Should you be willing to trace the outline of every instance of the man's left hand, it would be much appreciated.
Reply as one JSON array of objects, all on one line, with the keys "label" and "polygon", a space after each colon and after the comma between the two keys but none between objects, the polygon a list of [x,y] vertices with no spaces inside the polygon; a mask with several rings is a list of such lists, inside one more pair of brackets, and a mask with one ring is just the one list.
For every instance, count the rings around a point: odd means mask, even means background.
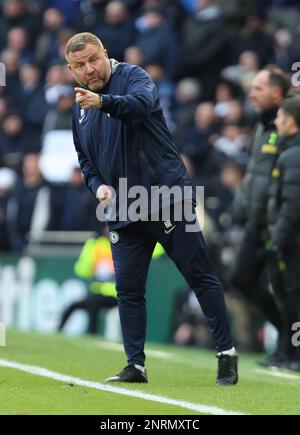
[{"label": "man's left hand", "polygon": [[100,109],[101,107],[101,100],[99,96],[99,94],[93,92],[82,88],[76,87],[75,86],[74,90],[76,94],[76,102],[80,105],[82,109]]}]

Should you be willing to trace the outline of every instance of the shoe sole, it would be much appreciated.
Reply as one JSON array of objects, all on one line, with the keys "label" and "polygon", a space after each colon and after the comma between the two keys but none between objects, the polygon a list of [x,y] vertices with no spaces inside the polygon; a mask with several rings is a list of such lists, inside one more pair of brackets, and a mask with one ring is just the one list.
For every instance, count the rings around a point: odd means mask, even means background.
[{"label": "shoe sole", "polygon": [[110,383],[140,383],[138,384],[144,383],[148,383],[148,381],[132,381],[116,380],[105,380],[105,382]]},{"label": "shoe sole", "polygon": [[217,380],[216,384],[218,385],[225,386],[233,386],[237,385],[238,381],[237,379],[236,381],[232,382],[218,382]]},{"label": "shoe sole", "polygon": [[112,378],[108,378],[103,382],[111,382],[128,383],[148,383],[148,380],[123,380],[117,377],[110,377]]}]

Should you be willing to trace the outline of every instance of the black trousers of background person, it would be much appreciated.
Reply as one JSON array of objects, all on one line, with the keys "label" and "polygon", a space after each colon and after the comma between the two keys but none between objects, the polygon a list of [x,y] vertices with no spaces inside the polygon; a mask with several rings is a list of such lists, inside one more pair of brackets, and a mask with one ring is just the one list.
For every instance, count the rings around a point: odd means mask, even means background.
[{"label": "black trousers of background person", "polygon": [[285,270],[280,272],[278,261],[278,256],[274,255],[270,256],[269,261],[269,274],[273,289],[277,299],[282,308],[283,322],[283,333],[278,347],[288,356],[290,360],[295,360],[300,361],[300,348],[295,348],[292,343],[292,335],[295,333],[291,330],[293,324],[300,321],[300,246],[290,245],[282,250],[281,257],[285,264]]},{"label": "black trousers of background person", "polygon": [[230,280],[232,285],[243,295],[245,299],[259,310],[264,319],[268,321],[275,326],[280,333],[282,330],[282,316],[274,297],[269,289],[268,282],[268,258],[263,241],[246,231],[237,252],[235,263],[231,272]]},{"label": "black trousers of background person", "polygon": [[98,314],[103,309],[108,309],[117,306],[117,299],[113,297],[100,295],[101,294],[94,294],[90,293],[87,297],[72,304],[65,310],[62,316],[59,328],[60,332],[62,330],[66,322],[73,312],[79,309],[83,309],[87,311],[89,317],[89,321],[88,328],[87,332],[91,334],[97,334]]}]

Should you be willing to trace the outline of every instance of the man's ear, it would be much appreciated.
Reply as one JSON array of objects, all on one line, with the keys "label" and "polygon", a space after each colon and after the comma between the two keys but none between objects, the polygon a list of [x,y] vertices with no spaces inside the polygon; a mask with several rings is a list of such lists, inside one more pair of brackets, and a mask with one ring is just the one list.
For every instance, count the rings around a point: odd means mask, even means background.
[{"label": "man's ear", "polygon": [[273,94],[276,100],[276,102],[279,101],[281,101],[283,97],[282,96],[282,89],[278,86],[274,86],[273,89]]},{"label": "man's ear", "polygon": [[68,62],[67,66],[70,71],[71,71],[71,67],[69,63]]},{"label": "man's ear", "polygon": [[297,127],[297,124],[295,119],[292,115],[288,115],[286,118],[286,121],[288,125],[288,127],[293,128]]}]

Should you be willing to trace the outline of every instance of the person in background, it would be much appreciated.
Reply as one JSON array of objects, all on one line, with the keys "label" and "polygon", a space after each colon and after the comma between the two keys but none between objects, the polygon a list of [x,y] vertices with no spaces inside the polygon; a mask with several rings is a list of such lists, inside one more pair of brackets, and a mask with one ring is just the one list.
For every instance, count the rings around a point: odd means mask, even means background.
[{"label": "person in background", "polygon": [[18,95],[18,100],[20,103],[23,118],[30,136],[30,142],[33,144],[37,144],[37,149],[41,149],[41,137],[43,124],[49,107],[47,103],[46,103],[44,90],[41,81],[41,71],[34,62],[27,62],[20,66],[20,89]]},{"label": "person in background", "polygon": [[111,57],[122,61],[124,58],[124,51],[133,44],[135,40],[136,32],[133,21],[124,2],[120,0],[114,0],[109,2],[105,9],[105,21],[98,26],[95,32],[105,45]]},{"label": "person in background", "polygon": [[198,9],[196,13],[186,19],[183,26],[181,41],[181,48],[180,67],[179,76],[183,75],[196,78],[202,82],[203,96],[204,100],[212,100],[215,88],[218,81],[221,70],[228,64],[229,56],[229,35],[222,11],[216,0],[197,0],[197,5]]},{"label": "person in background", "polygon": [[15,172],[7,168],[0,168],[0,252],[9,251],[11,247],[9,238],[8,229],[7,213],[8,205],[12,190],[15,184],[17,176]]},{"label": "person in background", "polygon": [[174,134],[176,126],[174,121],[175,101],[174,94],[175,96],[175,86],[174,82],[166,77],[165,71],[164,67],[160,64],[148,64],[144,66],[145,70],[149,75],[157,86],[160,100],[163,111],[166,121],[168,127],[171,133]]},{"label": "person in background", "polygon": [[51,193],[49,187],[43,178],[40,170],[39,163],[40,155],[32,153],[25,156],[23,162],[23,177],[19,180],[13,193],[9,205],[8,217],[10,242],[13,250],[21,252],[28,242],[28,235],[30,231],[41,231],[46,229],[50,218],[51,210]]},{"label": "person in background", "polygon": [[270,67],[260,71],[253,82],[250,97],[260,118],[252,146],[251,155],[247,170],[241,189],[240,206],[245,210],[246,220],[244,235],[236,254],[236,261],[231,272],[231,279],[233,287],[240,291],[248,302],[254,305],[261,313],[264,318],[275,326],[279,332],[278,350],[265,361],[266,365],[280,364],[285,357],[283,349],[290,344],[284,340],[285,335],[282,323],[282,315],[273,296],[269,290],[269,284],[267,276],[267,258],[265,248],[267,240],[267,205],[268,189],[270,182],[273,168],[280,150],[280,146],[278,142],[278,134],[274,123],[278,107],[286,96],[290,85],[289,80],[281,70],[277,68]]},{"label": "person in background", "polygon": [[57,229],[61,231],[98,231],[99,225],[96,215],[95,210],[97,206],[97,202],[87,190],[80,169],[80,168],[75,167],[61,197],[62,201],[59,208],[57,215],[58,220]]},{"label": "person in background", "polygon": [[286,340],[285,357],[282,366],[300,372],[300,349],[292,345],[293,325],[300,320],[300,271],[299,267],[300,255],[300,99],[295,97],[286,100],[280,105],[275,122],[278,132],[281,138],[281,151],[274,167],[268,193],[268,227],[270,239],[268,245],[270,256],[270,276],[275,294],[281,305],[285,307],[283,323]]},{"label": "person in background", "polygon": [[57,330],[62,331],[66,323],[73,312],[79,309],[83,309],[87,311],[89,318],[89,322],[87,332],[91,334],[96,334],[98,330],[98,314],[104,309],[109,309],[117,306],[117,295],[115,287],[115,276],[112,255],[110,245],[108,229],[106,228],[103,235],[95,239],[91,239],[87,240],[74,267],[74,271],[77,277],[89,281],[89,294],[84,298],[71,304],[63,313]]},{"label": "person in background", "polygon": [[200,99],[201,99],[201,86],[198,80],[193,78],[184,78],[177,83],[176,90],[176,100],[175,113],[174,117],[176,126],[176,130],[174,134],[174,141],[178,147],[182,146],[183,141],[186,133],[189,129],[193,127],[194,121],[194,114]]},{"label": "person in background", "polygon": [[31,141],[31,134],[24,122],[23,118],[17,113],[8,113],[0,127],[0,159],[3,165],[15,171],[20,174],[22,170],[22,159],[26,153],[39,151],[40,142],[36,143]]},{"label": "person in background", "polygon": [[[114,267],[109,237],[109,229],[105,225],[102,235],[95,239],[92,238],[87,240],[74,267],[74,272],[77,277],[89,281],[89,294],[81,300],[73,303],[63,312],[58,330],[62,331],[66,323],[73,312],[79,309],[83,309],[87,311],[89,318],[89,322],[87,332],[93,334],[98,333],[98,315],[105,309],[110,309],[118,306],[117,297],[117,293],[115,285],[115,276]],[[153,254],[153,259],[158,259],[165,253],[161,245],[157,244]]]},{"label": "person in background", "polygon": [[69,86],[61,86],[57,91],[57,95],[58,99],[55,107],[49,110],[45,118],[42,135],[44,140],[47,133],[54,130],[71,130],[72,126],[72,118],[73,96],[73,89]]},{"label": "person in background", "polygon": [[56,61],[59,57],[59,43],[58,38],[62,28],[64,27],[65,22],[65,18],[61,12],[61,11],[55,8],[49,8],[44,11],[43,18],[43,26],[44,30],[38,38],[36,42],[36,51],[35,49],[36,60],[38,64],[43,70],[50,66],[52,61]]},{"label": "person in background", "polygon": [[166,77],[169,79],[173,79],[175,77],[177,69],[178,61],[177,36],[172,26],[167,21],[165,12],[160,6],[156,5],[146,5],[143,9],[140,17],[136,21],[137,32],[136,44],[143,52],[146,64],[154,64],[158,63],[164,67]]},{"label": "person in background", "polygon": [[124,60],[125,62],[130,64],[139,66],[144,67],[145,63],[145,59],[144,54],[142,51],[140,47],[136,46],[132,45],[134,46],[130,46],[125,50],[124,55]]}]

